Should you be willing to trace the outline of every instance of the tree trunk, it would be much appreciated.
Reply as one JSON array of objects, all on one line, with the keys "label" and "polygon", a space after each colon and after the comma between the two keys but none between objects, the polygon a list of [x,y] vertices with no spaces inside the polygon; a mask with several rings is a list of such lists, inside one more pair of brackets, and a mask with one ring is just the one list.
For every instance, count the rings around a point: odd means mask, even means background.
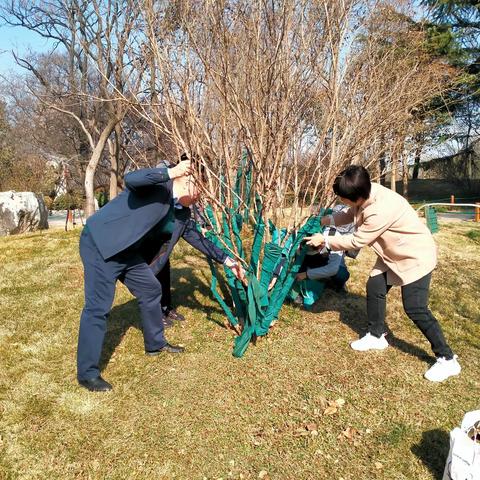
[{"label": "tree trunk", "polygon": [[391,173],[390,186],[391,190],[396,191],[396,187],[397,169],[397,158],[395,150],[392,154],[391,159]]},{"label": "tree trunk", "polygon": [[95,167],[90,164],[93,158],[93,154],[91,159],[86,169],[85,175],[85,179],[84,184],[86,197],[85,204],[84,213],[86,218],[89,218],[95,212],[94,193],[94,185]]},{"label": "tree trunk", "polygon": [[118,190],[118,162],[116,152],[112,154],[114,155],[110,154],[111,171],[110,169],[109,195],[109,200],[113,199],[117,196]]},{"label": "tree trunk", "polygon": [[95,212],[94,187],[94,182],[95,172],[103,152],[108,139],[118,121],[118,118],[111,118],[101,134],[92,154],[86,169],[85,180],[85,192],[86,196],[85,209],[85,217],[88,218]]},{"label": "tree trunk", "polygon": [[412,180],[416,180],[418,178],[420,166],[420,161],[422,149],[422,144],[419,139],[418,141],[417,139],[417,145],[415,150],[414,165],[414,166],[412,174]]},{"label": "tree trunk", "polygon": [[385,151],[383,151],[379,159],[379,167],[380,173],[379,171],[380,184],[384,186],[386,185],[386,178],[385,169],[386,165],[385,156]]},{"label": "tree trunk", "polygon": [[114,142],[109,141],[109,148],[111,168],[110,171],[109,199],[110,201],[117,196],[118,192],[118,183],[120,152],[120,145],[121,131],[120,124],[115,125],[115,137]]},{"label": "tree trunk", "polygon": [[403,155],[403,159],[402,164],[403,164],[402,179],[402,194],[404,198],[408,199],[408,162],[407,155]]},{"label": "tree trunk", "polygon": [[385,172],[386,168],[386,157],[385,138],[383,134],[380,139],[381,145],[379,160],[378,165],[378,173],[379,181],[382,186],[385,186],[386,182]]}]

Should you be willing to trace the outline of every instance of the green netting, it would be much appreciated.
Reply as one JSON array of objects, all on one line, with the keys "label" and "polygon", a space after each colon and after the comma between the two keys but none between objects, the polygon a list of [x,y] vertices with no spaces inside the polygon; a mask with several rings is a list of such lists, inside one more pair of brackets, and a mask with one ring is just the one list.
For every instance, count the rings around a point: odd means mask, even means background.
[{"label": "green netting", "polygon": [[439,231],[436,209],[432,207],[429,206],[425,208],[425,214],[427,226],[431,232],[431,233],[435,233]]},{"label": "green netting", "polygon": [[[269,220],[268,227],[272,241],[265,244],[262,251],[266,225],[262,222],[262,202],[257,194],[252,200],[252,169],[248,162],[248,155],[244,154],[236,177],[233,208],[229,210],[229,215],[222,214],[220,230],[210,207],[206,207],[206,214],[213,228],[208,237],[217,245],[225,244],[231,249],[236,251],[247,267],[248,287],[243,286],[228,268],[224,268],[227,282],[234,306],[233,311],[227,304],[218,291],[218,273],[213,263],[209,261],[212,274],[211,290],[224,311],[231,324],[236,326],[239,322],[243,324],[242,333],[235,340],[233,355],[237,357],[242,356],[254,338],[267,334],[271,324],[278,316],[281,308],[295,281],[295,277],[301,267],[307,250],[302,244],[304,237],[323,231],[319,220],[324,212],[317,216],[312,216],[300,229],[289,232],[285,228],[279,229]],[[253,242],[249,263],[245,257],[245,251],[242,240],[242,228],[253,223]],[[277,282],[269,292],[268,287],[275,276]],[[253,200],[255,208],[252,216],[250,209]],[[222,191],[222,200],[226,196]]]}]

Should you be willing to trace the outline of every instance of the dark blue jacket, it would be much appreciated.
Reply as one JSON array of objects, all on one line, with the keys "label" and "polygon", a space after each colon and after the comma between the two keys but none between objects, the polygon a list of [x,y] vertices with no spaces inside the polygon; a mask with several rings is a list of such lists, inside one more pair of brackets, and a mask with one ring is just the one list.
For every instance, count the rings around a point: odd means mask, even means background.
[{"label": "dark blue jacket", "polygon": [[[88,219],[87,224],[90,233],[103,258],[106,260],[123,251],[141,239],[155,227],[169,212],[172,202],[172,182],[169,178],[167,168],[140,169],[125,176],[126,189]],[[191,218],[191,212],[189,208],[185,207],[175,212],[175,224],[171,239],[158,253],[151,264],[155,274],[162,269],[179,238],[182,237],[196,249],[220,263],[225,261],[227,254],[208,240],[197,230],[195,222]]]}]

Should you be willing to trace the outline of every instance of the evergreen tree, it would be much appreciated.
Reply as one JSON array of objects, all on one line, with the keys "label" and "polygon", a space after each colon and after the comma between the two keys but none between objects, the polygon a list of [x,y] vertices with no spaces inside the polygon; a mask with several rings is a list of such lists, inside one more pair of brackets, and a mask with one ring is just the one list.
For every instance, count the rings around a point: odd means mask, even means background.
[{"label": "evergreen tree", "polygon": [[432,22],[429,26],[430,48],[446,59],[450,65],[462,69],[464,73],[461,77],[453,96],[452,109],[457,122],[463,129],[454,136],[463,148],[467,148],[480,123],[480,2],[476,1],[454,0],[423,0],[423,4],[430,8]]}]

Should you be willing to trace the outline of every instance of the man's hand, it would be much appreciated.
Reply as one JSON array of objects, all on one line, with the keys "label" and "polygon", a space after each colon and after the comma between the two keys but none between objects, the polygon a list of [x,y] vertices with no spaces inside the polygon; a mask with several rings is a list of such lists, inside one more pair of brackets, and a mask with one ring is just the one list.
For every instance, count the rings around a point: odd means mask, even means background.
[{"label": "man's hand", "polygon": [[274,287],[277,281],[278,277],[276,276],[274,276],[271,280],[269,285],[268,287],[268,291],[271,291]]},{"label": "man's hand", "polygon": [[186,161],[181,161],[174,167],[168,169],[170,179],[181,177],[186,175],[190,175],[192,173],[191,166],[191,161],[189,160],[184,160]]},{"label": "man's hand", "polygon": [[303,240],[307,243],[306,244],[315,248],[322,248],[325,244],[325,240],[322,233],[317,233],[312,236],[306,237],[305,236]]},{"label": "man's hand", "polygon": [[301,272],[296,275],[296,281],[299,282],[307,279],[307,273],[305,272]]},{"label": "man's hand", "polygon": [[244,269],[240,263],[234,260],[229,257],[228,256],[224,263],[227,267],[231,269],[237,279],[243,283],[246,287],[247,284],[246,275]]}]

